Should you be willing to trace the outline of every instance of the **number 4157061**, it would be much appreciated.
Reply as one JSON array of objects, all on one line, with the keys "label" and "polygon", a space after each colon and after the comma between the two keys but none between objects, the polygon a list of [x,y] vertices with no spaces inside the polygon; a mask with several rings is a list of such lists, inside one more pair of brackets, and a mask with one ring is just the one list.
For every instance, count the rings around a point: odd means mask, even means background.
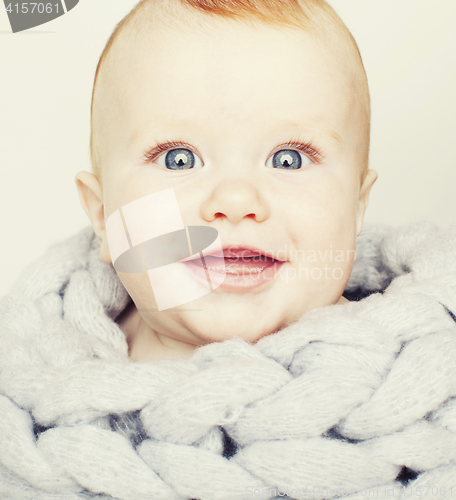
[{"label": "number 4157061", "polygon": [[39,13],[52,13],[55,6],[55,12],[58,13],[59,11],[59,3],[54,4],[48,3],[22,3],[20,6],[18,3],[14,4],[9,3],[5,10],[9,13],[13,13],[13,12],[26,14],[29,13],[34,13],[35,9]]}]

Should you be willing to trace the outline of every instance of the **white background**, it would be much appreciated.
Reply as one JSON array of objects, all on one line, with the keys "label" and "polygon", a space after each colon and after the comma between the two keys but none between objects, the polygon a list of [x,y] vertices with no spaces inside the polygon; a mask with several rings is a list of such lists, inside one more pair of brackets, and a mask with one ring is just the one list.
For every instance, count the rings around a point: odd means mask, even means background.
[{"label": "white background", "polygon": [[[96,64],[104,46],[115,25],[137,2],[130,0],[80,0],[79,4],[67,14],[51,22],[21,33],[12,34],[4,6],[0,3],[0,205],[1,223],[0,296],[6,292],[21,271],[55,241],[68,237],[90,222],[80,206],[74,181],[75,174],[81,170],[90,170],[89,148],[91,92]],[[380,175],[372,191],[366,220],[397,225],[419,220],[430,220],[443,227],[456,222],[455,211],[456,162],[454,158],[456,129],[456,0],[331,0],[331,4],[341,16],[358,42],[369,78],[372,103],[372,132],[371,165]]]}]

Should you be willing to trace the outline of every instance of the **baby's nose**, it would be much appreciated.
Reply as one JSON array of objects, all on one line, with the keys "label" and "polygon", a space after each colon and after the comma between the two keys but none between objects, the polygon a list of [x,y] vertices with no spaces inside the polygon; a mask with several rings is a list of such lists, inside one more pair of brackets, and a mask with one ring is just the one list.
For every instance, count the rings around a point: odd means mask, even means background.
[{"label": "baby's nose", "polygon": [[204,218],[211,221],[223,215],[234,224],[241,222],[245,217],[252,218],[257,222],[261,222],[268,218],[270,210],[266,202],[255,185],[247,179],[223,179],[214,189],[207,201],[203,205],[202,209]]}]

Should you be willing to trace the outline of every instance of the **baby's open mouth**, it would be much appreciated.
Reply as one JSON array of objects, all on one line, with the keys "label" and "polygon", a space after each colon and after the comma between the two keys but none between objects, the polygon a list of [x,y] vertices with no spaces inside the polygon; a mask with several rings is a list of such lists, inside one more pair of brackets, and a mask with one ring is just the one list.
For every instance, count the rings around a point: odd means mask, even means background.
[{"label": "baby's open mouth", "polygon": [[[204,255],[204,267],[213,272],[224,272],[228,274],[249,274],[260,273],[265,269],[281,261],[275,259],[271,256],[263,254],[259,251],[250,249],[230,247],[213,253],[209,255]],[[186,262],[201,266],[201,262],[199,256],[189,260]]]},{"label": "baby's open mouth", "polygon": [[258,255],[250,257],[216,257],[209,255],[204,257],[205,267],[209,270],[217,272],[221,272],[223,271],[230,274],[240,274],[261,273],[265,268],[270,266],[277,262],[275,259],[262,255]]},{"label": "baby's open mouth", "polygon": [[193,256],[193,259],[187,259],[184,263],[198,276],[202,279],[209,279],[214,289],[217,288],[224,292],[243,293],[255,290],[260,290],[269,283],[271,283],[285,261],[275,259],[271,254],[267,255],[261,251],[252,248],[248,249],[233,246],[222,250],[215,251],[211,254],[203,255],[203,260],[199,257]]}]

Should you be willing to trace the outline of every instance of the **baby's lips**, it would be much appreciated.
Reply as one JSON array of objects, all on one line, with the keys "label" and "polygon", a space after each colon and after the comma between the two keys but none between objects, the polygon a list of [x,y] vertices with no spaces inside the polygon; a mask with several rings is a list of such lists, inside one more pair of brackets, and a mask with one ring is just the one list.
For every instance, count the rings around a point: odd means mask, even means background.
[{"label": "baby's lips", "polygon": [[[201,254],[202,252],[203,257],[210,255],[219,257],[223,257],[223,249],[219,234],[216,232],[216,236],[210,244],[204,248],[200,254],[200,252],[194,253],[188,257],[179,262],[184,262],[201,258]],[[196,243],[200,248],[202,247],[201,242],[197,242],[194,238],[192,241],[192,247]]]},{"label": "baby's lips", "polygon": [[[214,245],[209,246],[206,250],[202,252],[203,256],[203,257],[210,256],[215,257],[222,258],[224,257],[223,250],[221,246],[222,245],[217,245],[214,250],[210,250],[212,249]],[[181,262],[185,262],[191,260],[200,259],[201,257],[200,253],[198,253],[190,256],[182,260],[181,261]],[[216,248],[219,247],[218,249]]]},{"label": "baby's lips", "polygon": [[[242,247],[228,246],[229,247],[220,248],[211,251],[207,250],[203,252],[203,257],[212,258],[224,259],[245,260],[249,262],[248,258],[254,257],[258,257],[262,260],[267,261],[274,261],[275,259],[266,252],[261,251],[257,249],[246,248]],[[183,262],[200,258],[199,254],[193,255],[181,261]]]}]

